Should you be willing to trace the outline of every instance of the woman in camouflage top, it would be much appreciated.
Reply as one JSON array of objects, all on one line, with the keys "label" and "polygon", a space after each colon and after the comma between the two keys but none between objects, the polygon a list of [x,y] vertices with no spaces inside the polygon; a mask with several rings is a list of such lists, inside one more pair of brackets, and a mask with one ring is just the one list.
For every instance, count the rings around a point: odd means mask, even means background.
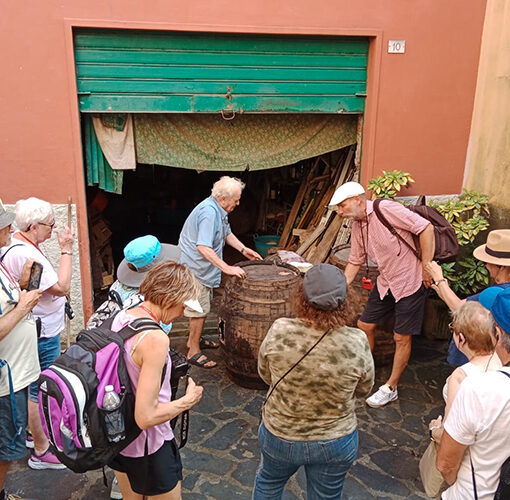
[{"label": "woman in camouflage top", "polygon": [[[357,455],[358,443],[357,422],[354,410],[356,397],[363,398],[369,394],[374,380],[374,365],[366,335],[360,330],[346,325],[353,323],[357,305],[351,291],[347,292],[345,276],[338,268],[327,264],[320,264],[307,271],[302,285],[297,288],[294,300],[295,318],[280,318],[274,322],[261,346],[258,361],[259,374],[270,387],[263,411],[263,418],[259,431],[259,442],[262,454],[255,481],[254,500],[280,499],[287,481],[301,466],[305,466],[308,500],[340,499],[345,476]],[[277,382],[277,388],[270,394]],[[303,357],[317,343],[311,351]]]}]

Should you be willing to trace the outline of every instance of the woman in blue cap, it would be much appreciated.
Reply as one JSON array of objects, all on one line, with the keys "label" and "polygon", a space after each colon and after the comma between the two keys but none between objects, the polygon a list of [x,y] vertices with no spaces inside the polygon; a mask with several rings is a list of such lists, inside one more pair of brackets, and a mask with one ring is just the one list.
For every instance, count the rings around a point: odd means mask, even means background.
[{"label": "woman in blue cap", "polygon": [[262,457],[255,479],[254,500],[280,499],[287,480],[302,466],[306,469],[308,500],[340,499],[345,476],[357,455],[358,445],[357,421],[354,409],[356,398],[368,395],[373,385],[374,377],[374,365],[367,338],[361,330],[347,326],[353,323],[357,313],[356,300],[348,293],[345,276],[341,270],[328,264],[319,264],[308,271],[295,293],[294,304],[295,318],[280,318],[274,322],[261,346],[258,361],[258,370],[261,377],[270,387],[262,412],[262,420],[259,430],[259,441]]}]

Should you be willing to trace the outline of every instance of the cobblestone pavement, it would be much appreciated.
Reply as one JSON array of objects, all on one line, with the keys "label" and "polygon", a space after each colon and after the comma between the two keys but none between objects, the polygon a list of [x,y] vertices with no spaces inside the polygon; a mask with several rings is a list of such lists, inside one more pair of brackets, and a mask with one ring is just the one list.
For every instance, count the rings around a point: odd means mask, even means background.
[{"label": "cobblestone pavement", "polygon": [[[443,412],[441,388],[450,371],[445,361],[446,343],[418,338],[415,342],[410,365],[406,370],[399,386],[399,400],[381,409],[371,409],[359,400],[357,407],[360,436],[360,446],[358,458],[347,477],[342,498],[346,500],[393,499],[423,499],[428,497],[423,493],[418,470],[419,458],[427,446],[427,421]],[[265,393],[236,386],[228,379],[219,350],[210,350],[206,353],[219,362],[219,366],[211,371],[193,367],[192,374],[196,381],[204,386],[204,397],[191,413],[189,442],[181,451],[184,465],[183,499],[190,500],[221,499],[250,499],[253,481],[259,458],[258,444],[256,436],[260,409]],[[75,474],[69,471],[36,471],[28,469],[25,459],[14,464],[8,476],[7,491],[26,497],[42,500],[84,499],[92,500],[109,498],[109,489],[103,485],[102,471],[93,471],[86,474]],[[283,499],[306,499],[304,472],[300,471],[288,484]],[[389,367],[377,368],[376,387],[384,382],[389,373]],[[185,339],[172,339],[173,345],[185,353]],[[107,471],[109,485],[112,475],[111,471]]]}]

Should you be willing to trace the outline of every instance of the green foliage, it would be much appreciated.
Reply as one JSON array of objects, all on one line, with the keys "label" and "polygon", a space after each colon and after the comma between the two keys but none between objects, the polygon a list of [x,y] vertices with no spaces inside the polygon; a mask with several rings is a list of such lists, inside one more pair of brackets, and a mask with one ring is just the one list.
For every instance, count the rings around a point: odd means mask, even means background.
[{"label": "green foliage", "polygon": [[444,275],[456,293],[464,296],[468,296],[480,291],[489,285],[489,274],[484,264],[473,257],[472,253],[475,247],[475,238],[482,232],[488,229],[489,223],[488,196],[474,191],[464,190],[458,199],[448,199],[445,203],[433,204],[452,225],[456,233],[462,256],[455,262],[442,265]]},{"label": "green foliage", "polygon": [[410,174],[399,170],[390,171],[384,170],[382,175],[374,178],[369,181],[367,188],[372,191],[377,198],[394,198],[399,193],[401,189],[410,187],[410,184],[414,182]]}]

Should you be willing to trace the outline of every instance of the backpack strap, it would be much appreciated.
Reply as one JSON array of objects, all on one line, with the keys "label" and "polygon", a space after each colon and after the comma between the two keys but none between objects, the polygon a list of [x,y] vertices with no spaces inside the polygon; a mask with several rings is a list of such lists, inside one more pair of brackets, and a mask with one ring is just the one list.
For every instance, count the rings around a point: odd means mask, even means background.
[{"label": "backpack strap", "polygon": [[3,261],[8,252],[14,248],[19,246],[23,246],[23,243],[18,243],[13,245],[8,248],[7,249],[4,254],[0,257],[0,262],[4,262]]},{"label": "backpack strap", "polygon": [[420,258],[418,251],[404,239],[390,223],[384,215],[381,210],[379,206],[383,200],[380,197],[373,202],[374,211],[377,217],[380,221],[397,239],[405,244],[414,254],[419,260]]},{"label": "backpack strap", "polygon": [[[116,333],[125,341],[140,332],[146,330],[162,330],[159,324],[153,320],[149,318],[137,318]],[[110,328],[114,318],[113,316],[107,320],[111,322],[105,326]]]}]

